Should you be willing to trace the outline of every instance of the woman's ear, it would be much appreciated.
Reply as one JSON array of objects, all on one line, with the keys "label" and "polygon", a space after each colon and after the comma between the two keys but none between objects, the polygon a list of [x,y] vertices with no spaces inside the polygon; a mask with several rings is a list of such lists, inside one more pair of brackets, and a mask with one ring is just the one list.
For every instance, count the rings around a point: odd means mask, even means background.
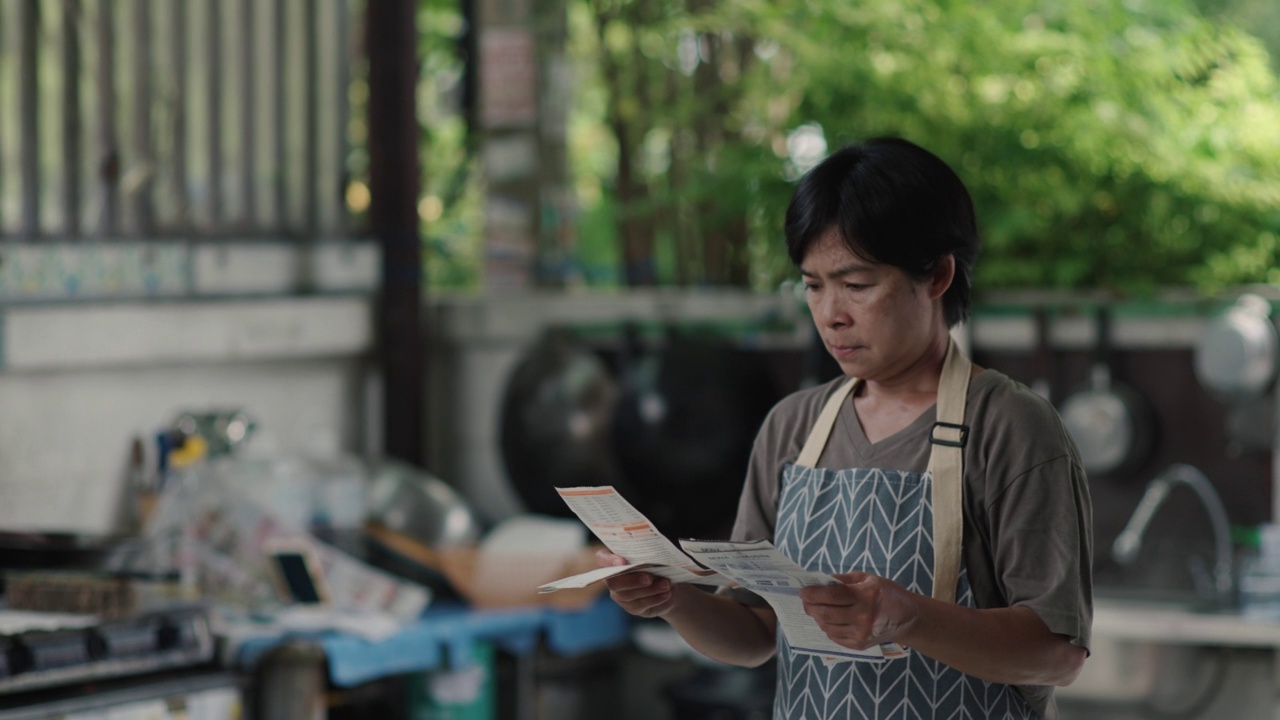
[{"label": "woman's ear", "polygon": [[947,254],[940,258],[929,279],[929,295],[931,299],[941,298],[949,288],[954,278],[956,266],[954,255]]}]

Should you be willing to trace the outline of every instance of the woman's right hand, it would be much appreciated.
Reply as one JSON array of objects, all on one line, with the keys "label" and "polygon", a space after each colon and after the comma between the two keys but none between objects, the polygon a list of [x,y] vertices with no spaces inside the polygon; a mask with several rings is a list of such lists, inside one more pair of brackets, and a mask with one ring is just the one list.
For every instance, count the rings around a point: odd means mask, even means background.
[{"label": "woman's right hand", "polygon": [[[612,599],[628,613],[641,617],[649,618],[661,616],[670,610],[674,602],[674,593],[671,581],[646,572],[632,572],[616,576],[605,580]],[[597,563],[601,568],[628,564],[626,559],[601,548],[596,554]]]}]

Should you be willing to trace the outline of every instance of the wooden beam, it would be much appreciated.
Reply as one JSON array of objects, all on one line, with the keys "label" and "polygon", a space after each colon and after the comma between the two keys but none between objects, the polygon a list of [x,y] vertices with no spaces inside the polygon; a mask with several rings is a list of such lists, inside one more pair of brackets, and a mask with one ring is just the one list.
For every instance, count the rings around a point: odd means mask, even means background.
[{"label": "wooden beam", "polygon": [[421,466],[424,462],[425,346],[420,307],[423,275],[417,204],[419,190],[418,137],[415,102],[417,60],[414,0],[367,0],[366,21],[369,86],[368,111],[371,203],[369,211],[370,228],[383,247],[382,290],[379,316],[380,350],[384,387],[383,414],[384,450],[388,456]]}]

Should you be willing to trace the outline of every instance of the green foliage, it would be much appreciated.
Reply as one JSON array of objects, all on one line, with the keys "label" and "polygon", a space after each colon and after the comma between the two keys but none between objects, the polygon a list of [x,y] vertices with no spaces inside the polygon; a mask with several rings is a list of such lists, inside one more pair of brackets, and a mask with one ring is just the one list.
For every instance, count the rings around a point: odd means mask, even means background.
[{"label": "green foliage", "polygon": [[479,285],[483,251],[483,182],[461,105],[464,64],[458,45],[465,27],[457,3],[450,0],[418,0],[418,17],[420,64],[417,105],[422,134],[422,184],[420,210],[426,283],[429,290],[468,288]]},{"label": "green foliage", "polygon": [[[725,37],[749,40],[750,55],[730,74],[720,71],[716,97],[684,95],[669,103],[618,102],[629,118],[642,117],[651,156],[671,155],[688,127],[697,127],[710,102],[724,131],[712,153],[703,153],[679,183],[663,161],[641,167],[652,193],[639,203],[625,204],[618,211],[650,218],[695,213],[702,199],[715,198],[717,212],[696,217],[697,234],[715,234],[728,222],[745,222],[748,232],[739,249],[751,259],[751,283],[768,286],[790,271],[781,255],[781,216],[797,169],[787,147],[789,133],[807,123],[820,127],[830,146],[876,134],[901,134],[937,152],[955,167],[974,193],[987,244],[977,280],[979,288],[1095,287],[1140,294],[1162,285],[1215,286],[1280,280],[1280,92],[1261,42],[1237,29],[1204,21],[1191,6],[1171,0],[992,0],[982,4],[929,0],[814,0],[780,3],[761,0],[724,0],[713,5],[616,0],[606,8],[615,13],[634,3],[663,11],[650,25],[612,26],[599,36],[613,49],[639,47],[668,81],[679,66],[681,37],[712,30]],[[608,180],[599,185],[602,198],[611,194]],[[602,1],[583,5],[599,14]]]}]

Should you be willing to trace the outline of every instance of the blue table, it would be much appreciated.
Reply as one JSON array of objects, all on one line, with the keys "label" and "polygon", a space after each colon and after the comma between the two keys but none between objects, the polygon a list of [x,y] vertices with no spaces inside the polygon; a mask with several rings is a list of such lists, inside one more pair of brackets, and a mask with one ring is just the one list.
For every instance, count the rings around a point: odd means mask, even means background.
[{"label": "blue table", "polygon": [[388,676],[457,666],[470,660],[473,643],[488,642],[518,657],[530,656],[541,640],[552,653],[571,655],[619,646],[629,639],[628,616],[605,595],[589,606],[580,610],[564,610],[542,607],[532,607],[501,610],[476,610],[459,603],[437,603],[430,606],[421,619],[383,640],[373,641],[336,632],[294,633],[284,636],[255,638],[244,641],[235,653],[235,662],[242,669],[253,669],[264,654],[283,643],[302,640],[318,645],[327,660],[329,680],[335,686],[349,687]]}]

